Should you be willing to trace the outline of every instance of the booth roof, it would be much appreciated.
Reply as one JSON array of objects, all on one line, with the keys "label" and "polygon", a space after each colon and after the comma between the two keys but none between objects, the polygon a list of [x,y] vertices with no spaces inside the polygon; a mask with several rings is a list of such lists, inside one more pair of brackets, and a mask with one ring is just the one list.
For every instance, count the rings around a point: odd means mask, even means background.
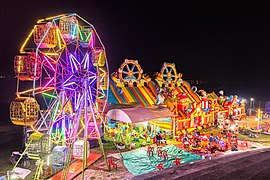
[{"label": "booth roof", "polygon": [[160,106],[151,106],[147,107],[137,107],[131,108],[117,109],[113,109],[109,110],[107,114],[105,115],[109,118],[114,120],[118,120],[122,122],[131,123],[137,123],[147,121],[157,120],[166,118],[171,117],[173,117],[173,113],[166,107]]}]

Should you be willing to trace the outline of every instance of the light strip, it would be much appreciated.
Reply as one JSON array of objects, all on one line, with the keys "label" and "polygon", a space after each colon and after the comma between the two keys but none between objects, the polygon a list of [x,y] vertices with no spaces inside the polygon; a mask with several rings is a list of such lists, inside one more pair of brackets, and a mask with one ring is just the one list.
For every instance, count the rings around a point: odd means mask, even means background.
[{"label": "light strip", "polygon": [[75,89],[66,87],[63,88],[65,89],[75,91]]},{"label": "light strip", "polygon": [[55,112],[53,116],[52,121],[55,121],[56,115],[58,111],[59,105],[60,103],[58,101],[55,109]]},{"label": "light strip", "polygon": [[75,82],[73,81],[71,82],[66,84],[63,86],[67,86],[75,84]]},{"label": "light strip", "polygon": [[81,64],[75,57],[73,54],[70,54],[73,60],[77,62],[77,64]]},{"label": "light strip", "polygon": [[36,24],[26,39],[22,45],[20,49],[20,53],[24,53],[25,52],[24,49],[25,46],[28,41],[32,35],[35,30]]},{"label": "light strip", "polygon": [[40,94],[44,92],[50,91],[56,89],[53,87],[48,87],[48,88],[42,91],[37,92],[34,94]]},{"label": "light strip", "polygon": [[60,55],[57,53],[45,53],[39,50],[39,53],[44,54],[42,55],[46,56],[47,59],[50,59],[55,65],[57,62],[57,61],[47,55]]},{"label": "light strip", "polygon": [[77,23],[73,23],[75,24],[74,29],[72,36],[74,39],[76,37],[75,34],[77,26]]},{"label": "light strip", "polygon": [[101,68],[98,69],[103,72],[104,74],[105,72],[106,71]]},{"label": "light strip", "polygon": [[54,80],[54,76],[53,78],[49,80],[49,82],[41,89],[43,90]]},{"label": "light strip", "polygon": [[57,98],[57,96],[52,95],[44,92],[44,93],[41,94],[52,98]]},{"label": "light strip", "polygon": [[77,23],[79,33],[82,41],[84,41],[81,30],[79,27],[79,25]]},{"label": "light strip", "polygon": [[65,80],[62,84],[64,84],[74,76],[72,74],[70,77]]},{"label": "light strip", "polygon": [[46,57],[45,55],[44,58],[48,63],[52,70],[55,72],[55,69]]},{"label": "light strip", "polygon": [[89,55],[87,52],[84,58],[84,69],[88,69],[89,67]]},{"label": "light strip", "polygon": [[[75,61],[74,61],[75,59],[78,63],[79,64],[80,64],[71,53],[69,57],[69,58],[77,71],[78,69],[78,68]],[[73,59],[73,57],[74,57],[74,58]],[[72,67],[72,69],[73,69],[73,68]]]},{"label": "light strip", "polygon": [[44,52],[45,55],[54,56],[58,56],[60,54],[56,52]]},{"label": "light strip", "polygon": [[57,36],[59,47],[60,50],[62,48],[61,44],[60,35],[60,31],[57,27]]}]

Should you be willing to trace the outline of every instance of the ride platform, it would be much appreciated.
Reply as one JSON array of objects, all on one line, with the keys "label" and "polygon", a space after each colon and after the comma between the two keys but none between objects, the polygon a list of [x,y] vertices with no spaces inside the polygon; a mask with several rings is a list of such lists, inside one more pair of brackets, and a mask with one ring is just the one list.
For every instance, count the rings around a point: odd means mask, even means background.
[{"label": "ride platform", "polygon": [[[68,180],[70,180],[74,178],[79,174],[81,173],[83,169],[82,164],[83,166],[82,160],[78,160],[76,161],[71,164],[70,165],[67,177],[65,178]],[[86,167],[90,166],[92,164],[98,160],[98,159],[102,157],[102,154],[98,154],[90,153],[88,160],[87,165]],[[59,172],[50,178],[49,180],[58,180],[62,179],[62,171]]]}]

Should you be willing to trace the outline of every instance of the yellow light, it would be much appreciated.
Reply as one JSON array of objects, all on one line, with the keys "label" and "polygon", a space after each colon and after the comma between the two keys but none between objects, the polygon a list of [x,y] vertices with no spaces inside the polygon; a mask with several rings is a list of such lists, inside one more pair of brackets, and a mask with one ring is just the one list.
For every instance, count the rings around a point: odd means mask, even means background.
[{"label": "yellow light", "polygon": [[60,28],[57,28],[58,34],[59,35],[61,39],[64,44],[65,47],[66,45],[65,40],[63,38],[59,29]]},{"label": "yellow light", "polygon": [[58,56],[60,54],[56,52],[47,52],[43,54],[46,54],[44,55],[54,56]]},{"label": "yellow light", "polygon": [[42,88],[40,87],[38,87],[38,88],[26,90],[18,93],[19,95],[27,93],[33,91],[35,91]]},{"label": "yellow light", "polygon": [[[38,88],[26,90],[21,92],[18,92],[17,95],[20,95],[34,91],[40,90],[42,87],[38,87]],[[38,94],[49,91],[56,89],[53,87],[48,87],[44,90],[36,93],[34,94]]]},{"label": "yellow light", "polygon": [[48,18],[38,20],[37,23],[42,23],[45,19],[46,21],[50,20],[62,17],[63,16],[68,16],[65,14],[60,14],[60,15],[48,17]]},{"label": "yellow light", "polygon": [[63,48],[61,46],[60,34],[59,36],[60,32],[58,28],[57,29],[57,36],[59,47],[59,49]]},{"label": "yellow light", "polygon": [[261,118],[261,109],[258,109],[258,117],[257,117],[259,121]]},{"label": "yellow light", "polygon": [[26,39],[22,45],[20,49],[20,53],[24,53],[25,52],[24,49],[25,46],[28,41],[34,32],[34,31],[36,27],[36,24]]},{"label": "yellow light", "polygon": [[21,71],[21,57],[19,57],[18,64],[18,73],[22,72]]}]

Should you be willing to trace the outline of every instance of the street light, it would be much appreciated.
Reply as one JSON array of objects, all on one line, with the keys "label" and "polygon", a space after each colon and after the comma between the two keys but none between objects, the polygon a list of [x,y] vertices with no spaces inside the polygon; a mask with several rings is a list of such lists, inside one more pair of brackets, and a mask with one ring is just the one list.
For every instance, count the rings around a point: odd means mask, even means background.
[{"label": "street light", "polygon": [[253,110],[254,106],[254,98],[250,98],[250,108],[252,108]]}]

